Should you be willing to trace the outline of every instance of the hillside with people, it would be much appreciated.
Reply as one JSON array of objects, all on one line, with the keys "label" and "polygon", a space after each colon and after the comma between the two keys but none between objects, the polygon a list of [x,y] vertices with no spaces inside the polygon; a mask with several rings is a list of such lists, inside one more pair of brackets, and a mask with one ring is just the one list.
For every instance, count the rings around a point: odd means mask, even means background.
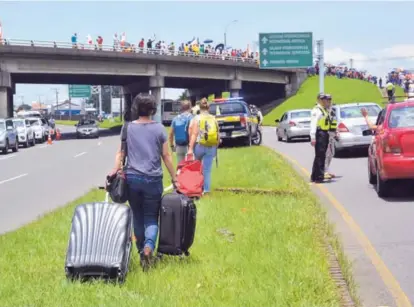
[{"label": "hillside with people", "polygon": [[[325,93],[331,93],[334,103],[372,102],[383,104],[385,101],[380,89],[372,81],[350,78],[339,78],[336,76],[325,76]],[[311,108],[315,105],[316,100],[316,96],[319,92],[319,76],[313,75],[315,76],[309,76],[303,83],[296,94],[292,96],[275,108],[265,116],[263,124],[269,126],[275,125],[275,120],[280,118],[284,112],[294,109]]]}]

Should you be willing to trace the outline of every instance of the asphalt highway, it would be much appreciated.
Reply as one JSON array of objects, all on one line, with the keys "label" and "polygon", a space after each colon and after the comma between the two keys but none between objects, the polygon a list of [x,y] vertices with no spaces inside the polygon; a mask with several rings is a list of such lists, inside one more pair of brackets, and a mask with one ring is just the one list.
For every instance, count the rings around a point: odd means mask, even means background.
[{"label": "asphalt highway", "polygon": [[0,206],[0,234],[16,229],[48,212],[66,204],[84,194],[90,189],[104,184],[105,176],[113,166],[115,152],[119,143],[119,136],[103,136],[98,139],[86,139],[78,140],[74,138],[74,127],[60,127],[62,132],[62,140],[54,141],[52,145],[41,144],[28,148],[21,148],[16,154],[10,151],[8,155],[0,155],[0,195],[1,199]]},{"label": "asphalt highway", "polygon": [[[405,193],[406,190],[412,190],[413,183],[403,183],[395,189],[393,198],[385,199],[379,198],[374,189],[368,182],[367,167],[367,154],[358,152],[345,157],[333,159],[330,170],[338,177],[328,183],[323,184],[323,188],[319,188],[333,196],[335,205],[340,205],[346,210],[368,239],[360,244],[350,235],[351,231],[345,224],[337,212],[331,215],[344,242],[345,251],[354,263],[355,276],[360,287],[360,292],[365,300],[364,306],[397,306],[396,300],[400,300],[399,306],[409,306],[408,300],[403,298],[404,292],[410,301],[414,303],[414,235],[413,224],[414,212],[413,193]],[[264,144],[291,158],[309,172],[311,171],[315,151],[308,141],[291,143],[277,142],[275,128],[264,127]],[[370,242],[374,248],[377,256],[367,246]],[[386,268],[381,265],[376,257],[381,258]],[[399,285],[402,291],[398,291]],[[390,274],[386,273],[388,268]],[[368,254],[363,250],[368,250]],[[405,304],[401,304],[405,299]]]}]

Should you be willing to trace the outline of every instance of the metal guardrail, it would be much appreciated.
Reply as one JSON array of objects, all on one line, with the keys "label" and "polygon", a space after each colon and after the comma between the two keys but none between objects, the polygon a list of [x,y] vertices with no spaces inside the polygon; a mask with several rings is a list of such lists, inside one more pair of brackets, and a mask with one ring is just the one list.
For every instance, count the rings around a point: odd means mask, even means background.
[{"label": "metal guardrail", "polygon": [[67,49],[85,50],[86,53],[89,50],[107,52],[118,52],[133,53],[157,55],[178,56],[192,57],[210,59],[232,61],[238,62],[253,63],[259,65],[258,59],[255,59],[243,57],[235,57],[221,54],[207,53],[198,54],[194,52],[185,52],[176,50],[139,48],[135,44],[127,47],[115,46],[92,44],[86,44],[78,43],[74,44],[66,42],[48,41],[23,40],[7,39],[0,39],[0,45],[39,47]]}]

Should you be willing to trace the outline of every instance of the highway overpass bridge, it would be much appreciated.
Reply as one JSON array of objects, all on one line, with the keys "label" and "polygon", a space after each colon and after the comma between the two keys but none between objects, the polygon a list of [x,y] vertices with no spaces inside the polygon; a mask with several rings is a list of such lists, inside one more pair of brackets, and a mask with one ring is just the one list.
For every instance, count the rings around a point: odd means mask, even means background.
[{"label": "highway overpass bridge", "polygon": [[151,91],[160,102],[162,88],[188,88],[194,101],[198,98],[213,93],[220,93],[224,91],[230,91],[233,97],[243,95],[249,103],[254,103],[260,105],[260,101],[266,102],[284,97],[297,89],[303,79],[304,72],[289,70],[260,70],[254,60],[238,58],[225,59],[214,55],[206,56],[184,55],[178,52],[171,54],[163,54],[155,49],[148,52],[123,52],[114,50],[113,47],[103,47],[102,50],[74,48],[69,44],[50,42],[16,41],[10,40],[5,44],[0,44],[0,118],[13,115],[13,97],[16,83],[48,84],[122,85],[124,90],[126,109],[130,105],[132,97],[141,92]]}]

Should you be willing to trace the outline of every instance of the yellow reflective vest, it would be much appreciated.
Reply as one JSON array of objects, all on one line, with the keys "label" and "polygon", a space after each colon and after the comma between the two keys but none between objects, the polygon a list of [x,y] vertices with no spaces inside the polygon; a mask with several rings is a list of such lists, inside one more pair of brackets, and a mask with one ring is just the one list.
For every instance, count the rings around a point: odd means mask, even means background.
[{"label": "yellow reflective vest", "polygon": [[323,115],[318,121],[317,124],[317,129],[319,129],[323,131],[329,131],[330,129],[331,123],[328,111],[324,108],[319,107],[319,108]]}]

